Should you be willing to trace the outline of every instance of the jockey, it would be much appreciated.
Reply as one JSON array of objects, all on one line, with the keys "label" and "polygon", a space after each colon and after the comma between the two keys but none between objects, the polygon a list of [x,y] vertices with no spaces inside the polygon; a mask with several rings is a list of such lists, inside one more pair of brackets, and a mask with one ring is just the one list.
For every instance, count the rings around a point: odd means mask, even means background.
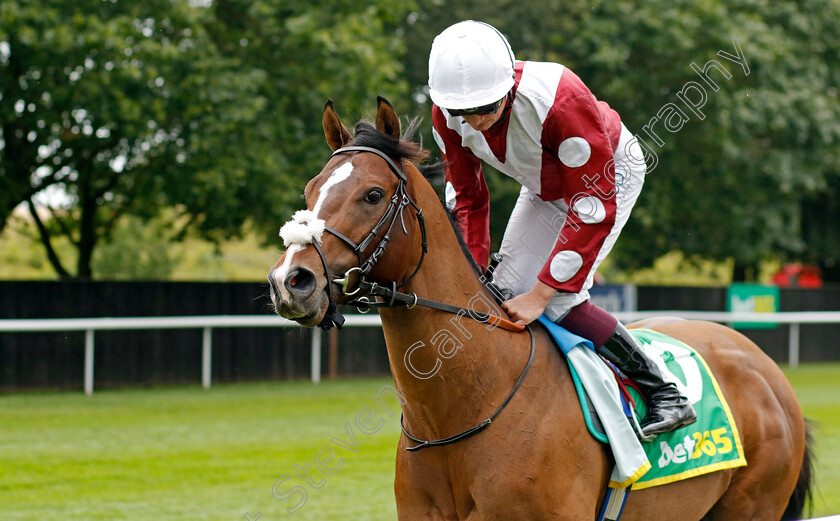
[{"label": "jockey", "polygon": [[692,423],[697,418],[694,409],[673,383],[664,380],[662,372],[617,319],[588,300],[596,270],[612,248],[631,211],[643,185],[646,167],[640,146],[614,110],[596,98],[573,72],[557,63],[516,61],[507,39],[495,28],[482,22],[464,21],[447,28],[433,41],[429,65],[429,85],[433,108],[434,135],[446,165],[446,206],[453,215],[476,262],[486,269],[489,256],[489,194],[482,170],[482,161],[518,181],[522,186],[500,247],[501,260],[494,273],[494,290],[511,298],[501,305],[518,325],[528,324],[543,314],[568,330],[592,341],[597,353],[612,362],[639,385],[649,404],[648,413],[642,424],[642,434],[647,437]]}]

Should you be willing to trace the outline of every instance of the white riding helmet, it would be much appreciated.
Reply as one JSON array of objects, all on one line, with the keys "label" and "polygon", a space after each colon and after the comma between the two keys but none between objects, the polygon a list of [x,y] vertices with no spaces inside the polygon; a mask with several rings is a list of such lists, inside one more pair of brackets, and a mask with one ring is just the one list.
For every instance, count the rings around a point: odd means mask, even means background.
[{"label": "white riding helmet", "polygon": [[448,109],[468,109],[491,104],[503,98],[514,85],[514,55],[506,38],[494,27],[486,23],[469,20],[452,25],[435,38],[432,45],[429,62],[429,78],[430,96],[434,103],[440,107]]}]

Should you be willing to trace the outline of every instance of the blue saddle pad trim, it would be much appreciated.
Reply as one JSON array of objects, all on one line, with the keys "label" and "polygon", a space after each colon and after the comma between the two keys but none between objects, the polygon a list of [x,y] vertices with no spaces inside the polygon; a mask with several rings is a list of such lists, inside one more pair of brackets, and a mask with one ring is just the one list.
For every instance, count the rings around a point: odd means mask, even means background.
[{"label": "blue saddle pad trim", "polygon": [[[609,444],[604,428],[583,386],[571,361],[566,357],[570,372],[578,397],[587,427],[593,437],[601,443]],[[570,332],[543,315],[537,319],[549,332],[558,348],[563,352],[564,356],[572,349],[580,345],[594,351],[593,343],[589,340]],[[632,421],[634,414],[631,407],[622,393],[621,398],[621,404],[625,414]],[[613,372],[616,372],[612,365],[605,361]]]},{"label": "blue saddle pad trim", "polygon": [[594,347],[591,341],[570,332],[552,321],[543,314],[537,319],[549,332],[562,352],[566,355],[571,349],[583,343],[589,349],[594,351]]}]

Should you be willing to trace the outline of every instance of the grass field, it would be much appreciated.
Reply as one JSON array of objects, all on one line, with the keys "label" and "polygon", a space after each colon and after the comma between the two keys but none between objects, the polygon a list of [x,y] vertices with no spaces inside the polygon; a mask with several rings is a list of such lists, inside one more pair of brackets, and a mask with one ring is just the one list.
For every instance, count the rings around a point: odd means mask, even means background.
[{"label": "grass field", "polygon": [[806,364],[794,370],[789,369],[785,371],[796,392],[805,416],[813,422],[813,434],[815,439],[816,473],[815,483],[816,487],[814,517],[840,514],[840,363],[824,364]]},{"label": "grass field", "polygon": [[[21,394],[0,396],[0,520],[13,521],[128,520],[132,521],[277,519],[318,520],[390,520],[396,517],[392,490],[395,446],[399,431],[398,414],[387,415],[389,407],[397,411],[396,400],[384,394],[381,403],[373,399],[391,381],[385,378],[325,382],[318,386],[305,382],[225,385],[206,391],[198,387],[108,391],[100,391],[90,398],[78,393]],[[818,494],[814,516],[840,513],[840,364],[819,364],[788,371],[807,416],[816,421]],[[304,472],[311,483],[296,475]],[[286,510],[298,507],[293,515]]]}]

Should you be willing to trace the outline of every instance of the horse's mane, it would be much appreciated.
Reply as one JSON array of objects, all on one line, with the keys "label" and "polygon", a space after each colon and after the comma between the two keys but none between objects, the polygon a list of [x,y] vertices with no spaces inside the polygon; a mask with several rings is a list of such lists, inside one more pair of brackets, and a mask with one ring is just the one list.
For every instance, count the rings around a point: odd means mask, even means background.
[{"label": "horse's mane", "polygon": [[[413,141],[414,136],[419,128],[422,121],[422,117],[415,117],[409,121],[401,139],[396,139],[377,130],[373,124],[367,121],[361,121],[356,125],[353,145],[370,147],[379,150],[387,155],[398,164],[405,158],[415,164],[422,175],[428,180],[444,175],[445,165],[442,161],[430,164],[420,164],[430,157],[429,151],[423,149],[422,145]],[[444,205],[445,210],[462,252],[478,277],[482,277],[482,271],[473,257],[464,239],[460,229],[453,215]]]},{"label": "horse's mane", "polygon": [[480,267],[475,260],[466,243],[454,216],[449,210],[449,209],[445,207],[447,216],[455,234],[462,252],[477,276],[479,278],[484,275]]}]

